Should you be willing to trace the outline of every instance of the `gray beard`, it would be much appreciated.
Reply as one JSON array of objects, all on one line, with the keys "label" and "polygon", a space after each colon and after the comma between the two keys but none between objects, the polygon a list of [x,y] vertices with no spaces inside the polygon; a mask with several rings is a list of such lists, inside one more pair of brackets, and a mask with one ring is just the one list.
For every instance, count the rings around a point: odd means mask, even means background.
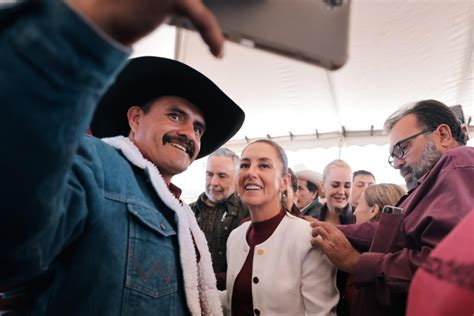
[{"label": "gray beard", "polygon": [[406,182],[407,189],[410,190],[416,187],[420,178],[431,170],[441,157],[443,155],[437,150],[433,141],[428,141],[425,145],[421,157],[417,163],[410,167],[411,171],[411,176]]}]

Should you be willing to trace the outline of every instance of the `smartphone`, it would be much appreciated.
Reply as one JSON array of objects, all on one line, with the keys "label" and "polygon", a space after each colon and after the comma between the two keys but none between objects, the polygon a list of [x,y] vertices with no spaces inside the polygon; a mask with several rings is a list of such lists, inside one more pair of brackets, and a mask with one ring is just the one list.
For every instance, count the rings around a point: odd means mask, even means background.
[{"label": "smartphone", "polygon": [[[244,45],[267,51],[323,67],[332,70],[342,67],[348,59],[350,0],[203,0],[204,4],[214,13],[228,40]],[[187,18],[177,16],[171,20],[169,24],[190,29],[194,28]]]},{"label": "smartphone", "polygon": [[385,205],[382,210],[382,214],[383,213],[398,215],[403,214],[404,211],[403,208],[387,205]]}]

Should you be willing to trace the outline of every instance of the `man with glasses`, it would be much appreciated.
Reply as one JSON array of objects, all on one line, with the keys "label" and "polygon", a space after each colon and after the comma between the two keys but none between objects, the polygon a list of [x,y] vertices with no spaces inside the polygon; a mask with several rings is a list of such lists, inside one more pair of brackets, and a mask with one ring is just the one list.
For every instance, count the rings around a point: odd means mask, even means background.
[{"label": "man with glasses", "polygon": [[424,100],[411,105],[391,115],[384,124],[389,135],[390,151],[389,162],[394,168],[399,169],[407,184],[409,191],[398,203],[395,207],[385,207],[379,222],[370,222],[358,225],[335,226],[327,223],[318,222],[312,223],[314,237],[313,244],[320,247],[338,268],[353,274],[357,290],[352,308],[353,315],[404,315],[408,288],[415,272],[420,265],[424,263],[432,250],[471,209],[474,204],[474,148],[464,146],[464,135],[458,122],[449,108],[440,102],[433,100]]}]

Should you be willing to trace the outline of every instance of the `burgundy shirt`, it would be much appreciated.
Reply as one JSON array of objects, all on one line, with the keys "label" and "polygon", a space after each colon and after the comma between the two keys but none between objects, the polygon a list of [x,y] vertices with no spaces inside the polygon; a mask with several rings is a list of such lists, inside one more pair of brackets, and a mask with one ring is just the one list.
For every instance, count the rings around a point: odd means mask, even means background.
[{"label": "burgundy shirt", "polygon": [[461,146],[446,152],[428,174],[422,177],[419,184],[399,205],[404,211],[403,215],[382,214],[379,223],[367,222],[369,223],[341,226],[340,228],[357,249],[364,248],[369,240],[373,240],[369,252],[362,254],[355,268],[354,279],[357,289],[351,315],[404,315],[405,311],[408,288],[417,268],[425,262],[431,251],[474,206],[474,148]]},{"label": "burgundy shirt", "polygon": [[437,247],[416,273],[410,288],[408,300],[407,316],[429,315],[433,316],[456,315],[474,315],[474,252],[473,248],[474,236],[474,210],[472,210],[469,215],[458,224],[453,230]]},{"label": "burgundy shirt", "polygon": [[261,222],[251,224],[247,232],[246,239],[249,246],[250,247],[248,255],[244,264],[241,270],[237,276],[234,283],[232,298],[232,315],[254,315],[252,293],[252,271],[254,252],[255,246],[262,243],[270,237],[284,217],[286,212],[282,210],[279,214],[268,220]]}]

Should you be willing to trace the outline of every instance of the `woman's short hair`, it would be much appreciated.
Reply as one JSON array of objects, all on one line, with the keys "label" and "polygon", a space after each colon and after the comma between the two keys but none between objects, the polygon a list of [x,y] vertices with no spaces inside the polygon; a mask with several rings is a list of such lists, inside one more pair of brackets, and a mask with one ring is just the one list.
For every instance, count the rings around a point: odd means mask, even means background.
[{"label": "woman's short hair", "polygon": [[[404,189],[400,186],[395,184],[387,183],[382,183],[370,186],[366,189],[363,196],[364,196],[368,206],[371,207],[375,205],[378,205],[381,212],[385,205],[389,205],[393,206],[397,204],[401,197],[406,193]],[[378,220],[380,213],[379,214],[372,220]]]}]

